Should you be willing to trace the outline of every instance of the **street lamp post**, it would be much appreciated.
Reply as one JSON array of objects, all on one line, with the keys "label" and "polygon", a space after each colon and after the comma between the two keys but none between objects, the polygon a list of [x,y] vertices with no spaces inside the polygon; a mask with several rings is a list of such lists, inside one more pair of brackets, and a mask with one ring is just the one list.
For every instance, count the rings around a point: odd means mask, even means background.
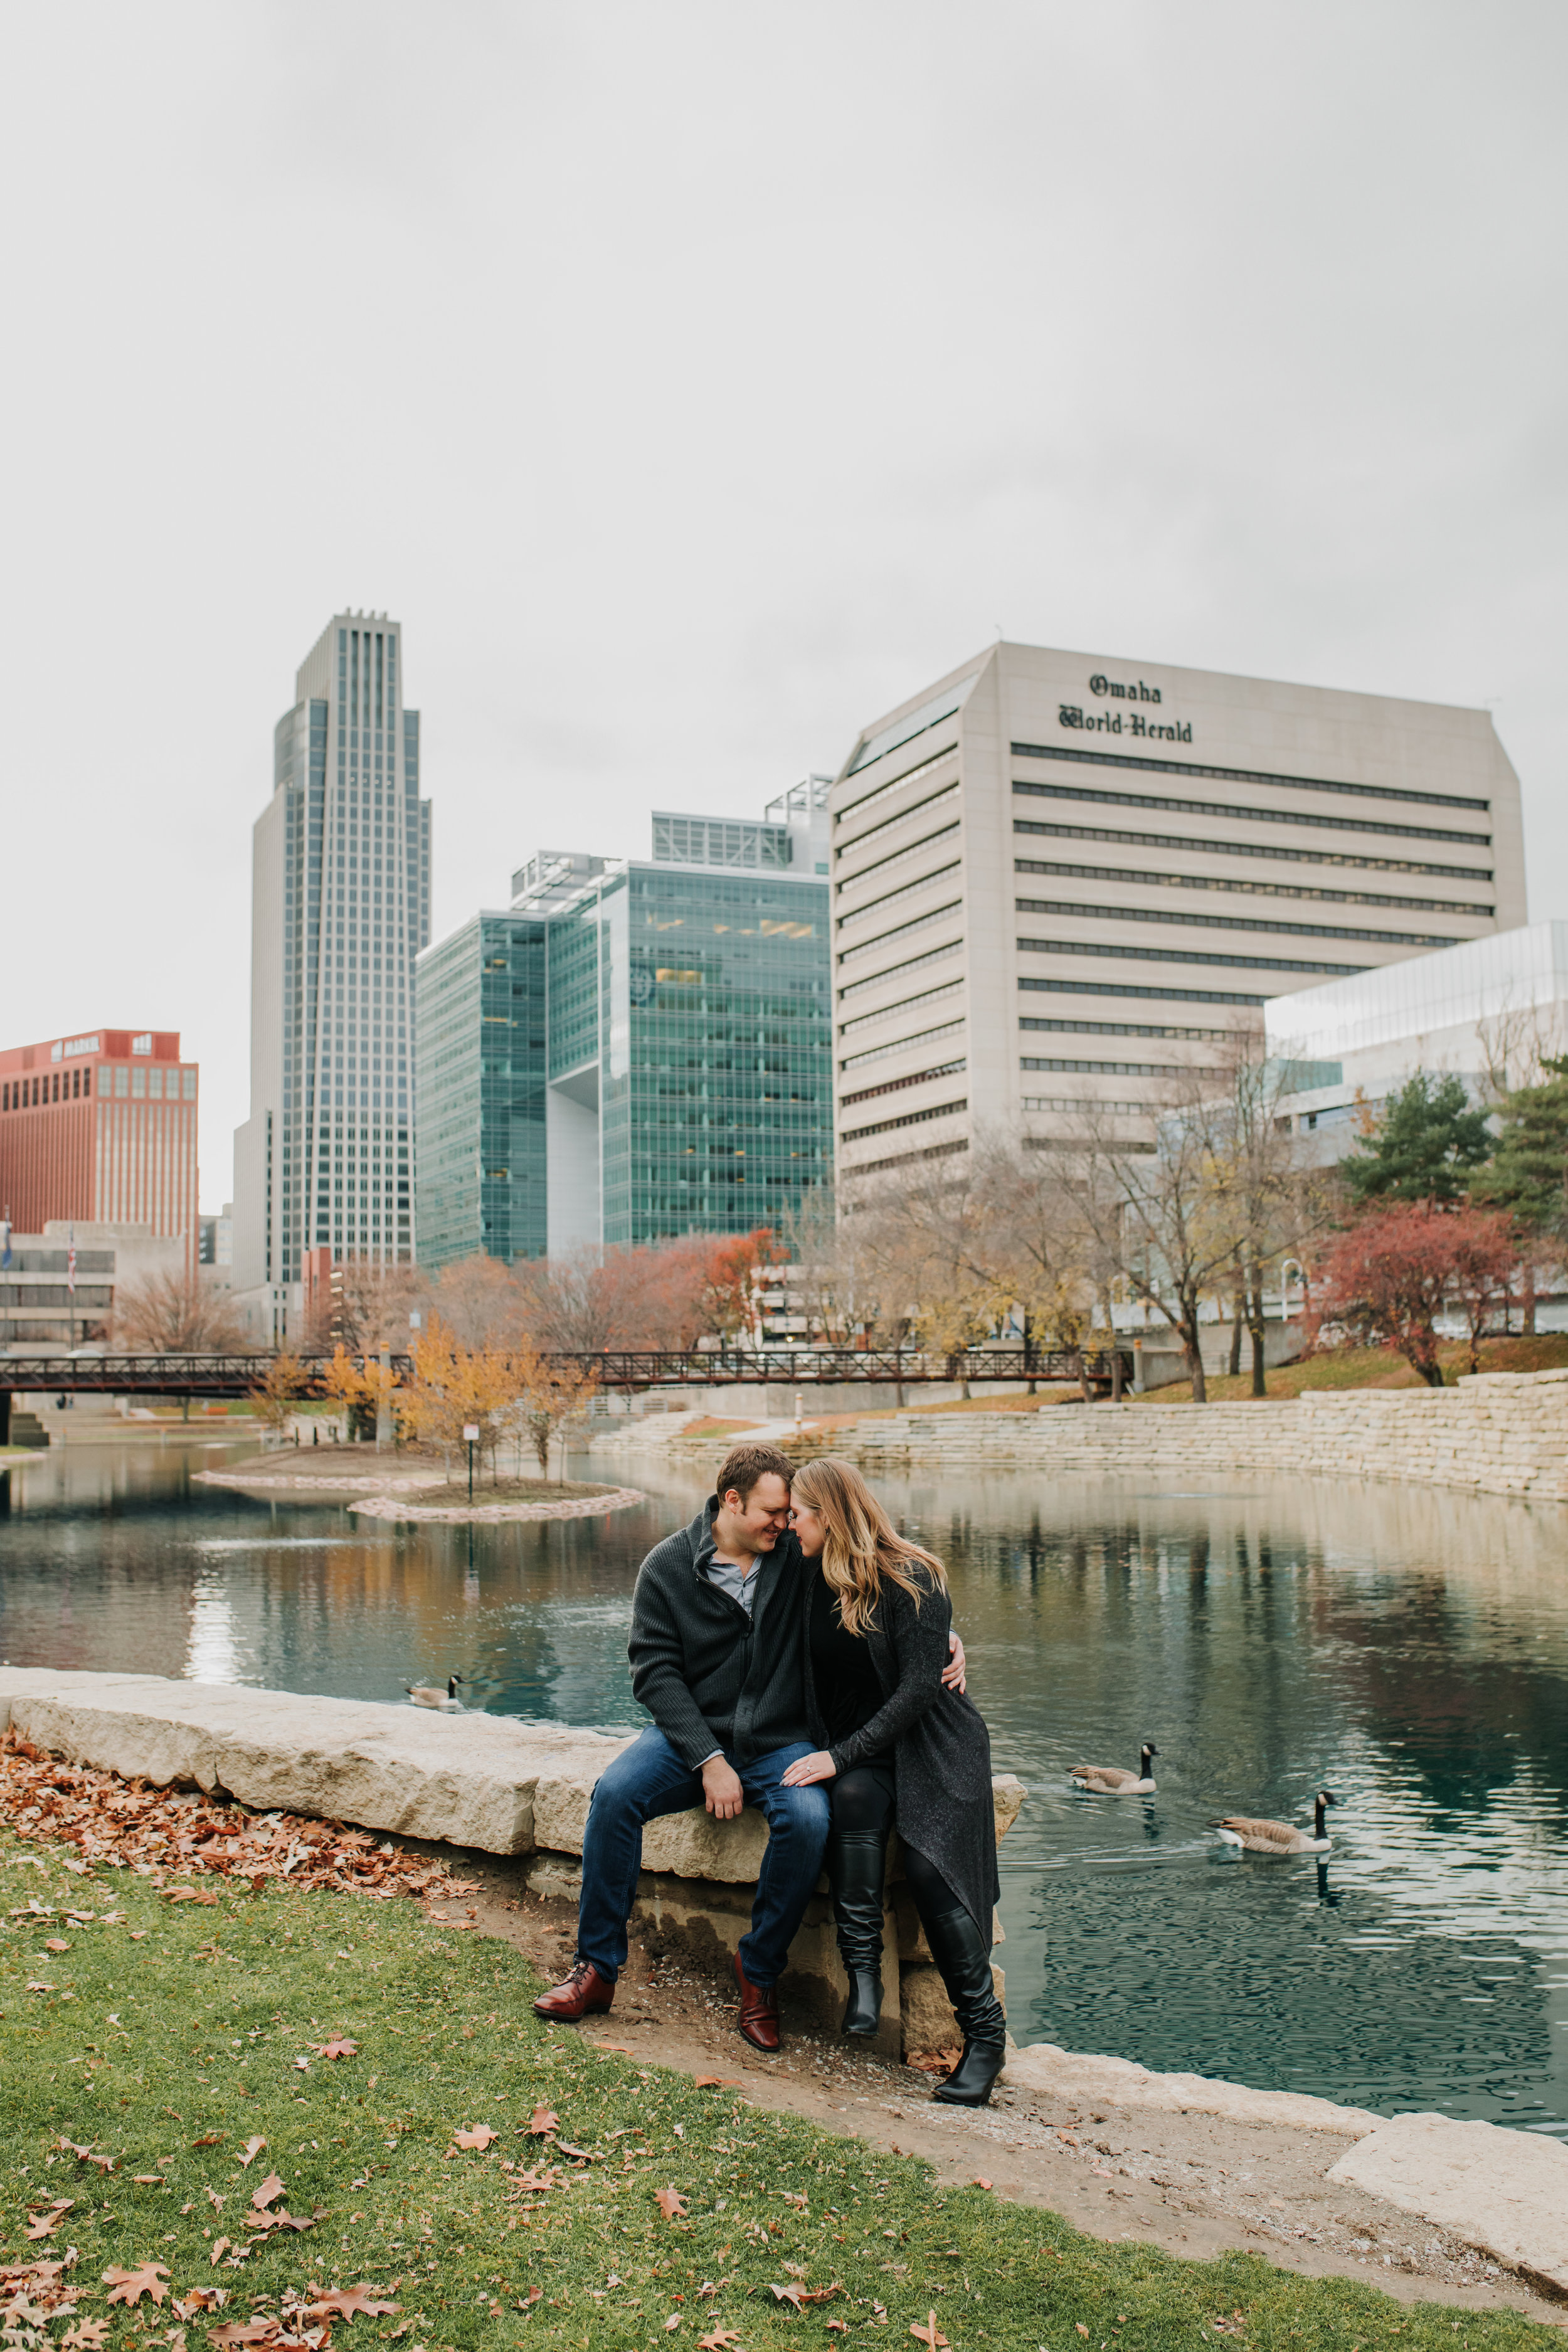
[{"label": "street lamp post", "polygon": [[465,1424],[463,1433],[468,1448],[468,1500],[471,1507],[473,1500],[473,1474],[474,1446],[480,1435],[480,1429],[479,1424]]}]

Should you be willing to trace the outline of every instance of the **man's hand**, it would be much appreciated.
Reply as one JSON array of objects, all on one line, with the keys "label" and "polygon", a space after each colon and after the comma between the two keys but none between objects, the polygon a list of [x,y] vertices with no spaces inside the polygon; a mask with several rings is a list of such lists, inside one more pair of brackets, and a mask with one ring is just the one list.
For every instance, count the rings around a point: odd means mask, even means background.
[{"label": "man's hand", "polygon": [[716,1820],[726,1821],[738,1817],[743,1809],[744,1794],[741,1781],[731,1765],[721,1756],[715,1755],[701,1767],[706,1809]]},{"label": "man's hand", "polygon": [[782,1785],[787,1787],[804,1787],[836,1778],[837,1768],[830,1754],[826,1751],[815,1751],[792,1762],[782,1777]]},{"label": "man's hand", "polygon": [[950,1632],[950,1660],[942,1675],[942,1685],[962,1694],[966,1690],[966,1661],[963,1643],[956,1632]]}]

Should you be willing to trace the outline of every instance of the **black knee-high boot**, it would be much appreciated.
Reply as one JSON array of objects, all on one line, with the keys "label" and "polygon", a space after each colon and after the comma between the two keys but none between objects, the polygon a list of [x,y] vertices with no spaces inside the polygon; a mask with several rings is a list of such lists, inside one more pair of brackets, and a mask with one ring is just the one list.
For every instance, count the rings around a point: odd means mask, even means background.
[{"label": "black knee-high boot", "polygon": [[888,1840],[882,1832],[850,1832],[830,1833],[826,1860],[834,1908],[837,1948],[849,1981],[849,1992],[841,2032],[868,2038],[878,2031],[883,1993],[880,1969],[883,1935],[883,1893]]},{"label": "black knee-high boot", "polygon": [[1005,2017],[996,1998],[991,1967],[991,1942],[966,1910],[959,1908],[922,1921],[926,1937],[963,2036],[963,2055],[952,2074],[932,2093],[936,2102],[971,2105],[988,2104],[994,2084],[1005,2063]]}]

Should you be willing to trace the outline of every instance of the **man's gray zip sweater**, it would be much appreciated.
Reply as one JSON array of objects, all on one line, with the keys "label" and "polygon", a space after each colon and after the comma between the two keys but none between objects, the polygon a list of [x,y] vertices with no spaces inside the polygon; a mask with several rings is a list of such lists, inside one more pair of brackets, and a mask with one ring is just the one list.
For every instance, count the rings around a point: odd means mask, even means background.
[{"label": "man's gray zip sweater", "polygon": [[793,1532],[782,1534],[772,1553],[760,1555],[751,1573],[759,1581],[752,1612],[712,1583],[705,1571],[715,1549],[711,1525],[718,1505],[713,1496],[685,1528],[651,1549],[637,1573],[628,1651],[634,1695],[683,1759],[695,1770],[719,1748],[741,1764],[788,1743],[810,1741],[805,1688],[804,1560]]}]

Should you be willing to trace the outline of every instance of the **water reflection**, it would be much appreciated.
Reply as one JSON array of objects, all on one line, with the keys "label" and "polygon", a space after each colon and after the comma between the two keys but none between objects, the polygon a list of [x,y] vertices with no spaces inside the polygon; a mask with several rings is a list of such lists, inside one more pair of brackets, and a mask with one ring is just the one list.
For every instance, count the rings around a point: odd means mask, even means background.
[{"label": "water reflection", "polygon": [[[998,1768],[1017,1770],[1033,1794],[1003,1851],[1009,2004],[1016,2033],[1384,2107],[1434,2106],[1568,2132],[1568,1591],[1562,1510],[1324,1481],[1162,1489],[1149,1483],[916,1475],[883,1484],[902,1522],[947,1558]],[[18,1663],[108,1666],[395,1700],[405,1682],[465,1675],[470,1701],[509,1714],[613,1727],[634,1720],[624,1661],[631,1583],[643,1551],[693,1507],[699,1481],[670,1473],[647,1507],[606,1519],[518,1528],[366,1529],[320,1500],[272,1507],[188,1481],[211,1454],[134,1455],[129,1447],[29,1464],[0,1537],[0,1654]],[[1219,1848],[1211,1824],[1233,1809],[1301,1821],[1324,1781],[1340,1794],[1331,1854],[1270,1861]],[[1145,1734],[1161,1748],[1155,1798],[1088,1800],[1067,1787],[1076,1762],[1131,1764]]]}]

